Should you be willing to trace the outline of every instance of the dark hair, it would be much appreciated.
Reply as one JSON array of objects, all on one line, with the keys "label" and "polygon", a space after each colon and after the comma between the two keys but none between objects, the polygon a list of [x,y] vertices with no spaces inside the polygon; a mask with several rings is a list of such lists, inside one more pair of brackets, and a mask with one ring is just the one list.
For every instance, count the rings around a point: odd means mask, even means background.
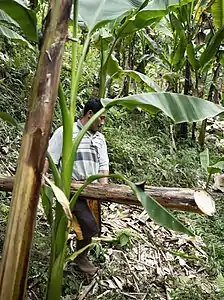
[{"label": "dark hair", "polygon": [[90,99],[86,102],[86,103],[84,107],[84,115],[86,115],[89,110],[92,110],[94,114],[95,113],[97,112],[103,107],[99,98],[92,98]]}]

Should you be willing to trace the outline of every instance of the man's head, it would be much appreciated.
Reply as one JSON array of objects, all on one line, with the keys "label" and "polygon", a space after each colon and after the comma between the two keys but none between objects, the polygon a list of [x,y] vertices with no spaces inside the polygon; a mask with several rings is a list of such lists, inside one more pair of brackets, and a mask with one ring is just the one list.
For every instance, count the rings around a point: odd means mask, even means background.
[{"label": "man's head", "polygon": [[[99,98],[92,98],[86,102],[84,109],[84,112],[82,120],[80,120],[84,123],[87,123],[89,119],[103,107],[101,103]],[[102,114],[92,125],[90,128],[90,131],[95,132],[99,131],[104,124],[105,123],[106,115],[104,114]]]}]

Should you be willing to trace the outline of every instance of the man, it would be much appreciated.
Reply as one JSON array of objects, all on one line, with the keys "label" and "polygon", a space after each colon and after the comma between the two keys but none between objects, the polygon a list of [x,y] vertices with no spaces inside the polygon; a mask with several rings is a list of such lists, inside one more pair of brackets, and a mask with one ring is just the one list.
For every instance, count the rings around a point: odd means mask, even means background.
[{"label": "man", "polygon": [[[109,174],[109,161],[107,152],[107,148],[104,136],[99,131],[104,124],[106,116],[102,114],[92,125],[82,139],[78,148],[73,167],[72,176],[73,180],[84,181],[88,176],[98,174]],[[78,250],[91,243],[91,238],[99,232],[96,220],[91,211],[88,204],[87,199],[79,198],[76,203],[72,211],[73,215],[75,218],[75,229],[77,236],[76,250]],[[92,98],[85,104],[83,117],[74,124],[73,129],[73,140],[76,137],[82,128],[89,120],[92,116],[102,108],[102,104],[98,98]],[[48,152],[50,153],[55,164],[60,166],[60,162],[62,153],[63,137],[63,127],[59,127],[55,132],[49,142]],[[76,259],[75,261],[81,271],[92,275],[96,272],[97,268],[89,261],[87,256],[88,250],[81,253]],[[107,184],[107,178],[98,179],[100,184]],[[44,173],[48,168],[48,161],[45,164]]]}]

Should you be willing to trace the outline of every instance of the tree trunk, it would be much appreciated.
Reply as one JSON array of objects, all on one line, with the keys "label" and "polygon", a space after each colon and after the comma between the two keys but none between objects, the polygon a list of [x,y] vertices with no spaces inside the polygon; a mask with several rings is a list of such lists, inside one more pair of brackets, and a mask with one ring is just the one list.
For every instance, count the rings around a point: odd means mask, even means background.
[{"label": "tree trunk", "polygon": [[[193,212],[197,213],[201,213],[201,212],[194,200],[194,189],[185,188],[165,187],[158,187],[146,186],[145,191],[148,195],[152,197],[165,207],[172,209],[183,211]],[[135,205],[140,206],[141,204],[132,191],[128,186],[124,185],[111,184],[105,185],[93,184],[89,184],[84,190],[81,194],[81,196],[86,198],[93,199],[104,202],[113,202],[128,205]],[[6,191],[10,191],[12,190],[14,178],[12,177],[8,177],[0,176],[0,190]],[[74,193],[78,190],[83,183],[79,182],[72,182],[71,188],[71,192]]]},{"label": "tree trunk", "polygon": [[57,95],[60,71],[64,44],[67,38],[68,20],[70,13],[72,2],[71,0],[60,0],[55,2],[50,14],[49,22],[44,33],[44,39],[34,80],[29,101],[29,110],[22,141],[13,191],[11,207],[1,263],[0,278],[0,300],[12,300],[23,299],[26,288],[28,264],[30,251],[35,223],[36,213],[41,183],[41,174],[43,167],[51,126],[54,109]]}]

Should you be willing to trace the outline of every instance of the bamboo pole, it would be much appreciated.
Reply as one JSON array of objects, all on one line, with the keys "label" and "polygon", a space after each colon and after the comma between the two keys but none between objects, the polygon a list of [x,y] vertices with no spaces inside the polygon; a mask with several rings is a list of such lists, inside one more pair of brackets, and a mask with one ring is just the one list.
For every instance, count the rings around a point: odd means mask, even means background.
[{"label": "bamboo pole", "polygon": [[[201,211],[198,207],[194,199],[194,194],[195,190],[187,188],[164,187],[160,187],[146,186],[145,191],[148,195],[152,197],[165,207],[176,210],[192,212],[201,213]],[[140,206],[141,204],[132,191],[128,186],[124,185],[110,184],[106,185],[94,184],[89,184],[84,190],[81,194],[81,196],[89,199],[93,199],[104,202],[112,202],[129,205],[135,205]],[[11,191],[13,186],[14,178],[10,177],[0,176],[0,190],[7,191]],[[73,181],[71,185],[71,192],[74,193],[80,188],[83,183]]]},{"label": "bamboo pole", "polygon": [[31,93],[29,100],[29,110],[23,136],[13,190],[12,200],[6,236],[4,246],[0,272],[0,300],[16,300],[23,299],[26,290],[27,274],[30,250],[35,223],[36,213],[41,183],[41,173],[43,168],[55,104],[57,96],[59,78],[63,51],[65,42],[67,38],[68,23],[72,2],[72,0],[60,0],[55,1],[50,13],[50,17],[46,25],[46,29],[44,33],[44,38],[36,73],[33,82]]}]

